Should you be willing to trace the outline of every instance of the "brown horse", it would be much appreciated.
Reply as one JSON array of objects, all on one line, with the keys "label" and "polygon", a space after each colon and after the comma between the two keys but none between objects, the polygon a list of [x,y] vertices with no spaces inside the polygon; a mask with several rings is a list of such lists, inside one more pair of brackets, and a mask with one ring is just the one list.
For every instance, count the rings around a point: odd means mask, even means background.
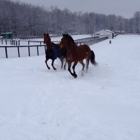
[{"label": "brown horse", "polygon": [[[85,64],[84,64],[83,60],[86,59],[86,71],[88,70],[89,62],[90,60],[91,62],[91,63],[95,65],[97,64],[95,60],[95,55],[93,51],[91,50],[89,46],[85,44],[83,45],[77,46],[73,39],[70,35],[66,34],[63,34],[63,36],[59,45],[60,45],[60,47],[66,46],[67,48],[67,58],[68,66],[68,70],[73,77],[76,78],[77,76],[76,72],[75,71],[75,67],[79,61],[81,63],[83,67],[82,66],[82,71],[84,71]],[[71,71],[71,66],[72,62],[74,62],[73,67],[72,65],[73,70],[73,74]]]},{"label": "brown horse", "polygon": [[[63,64],[65,59],[66,59],[66,56],[67,52],[66,47],[62,48],[60,48],[60,46],[52,42],[51,43],[51,39],[48,33],[46,35],[44,32],[44,44],[46,44],[46,58],[45,62],[48,69],[50,69],[50,68],[47,63],[47,62],[50,58],[52,60],[52,64],[51,64],[54,70],[56,70],[56,68],[54,66],[54,62],[57,57],[60,59],[61,63],[61,68],[63,68]],[[65,60],[64,69],[66,68],[66,62]]]}]

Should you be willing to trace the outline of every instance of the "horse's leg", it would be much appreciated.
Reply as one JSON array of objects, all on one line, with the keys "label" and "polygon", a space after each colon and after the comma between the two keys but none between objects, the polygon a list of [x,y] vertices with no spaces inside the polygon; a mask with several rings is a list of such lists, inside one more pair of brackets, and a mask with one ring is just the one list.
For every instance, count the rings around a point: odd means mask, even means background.
[{"label": "horse's leg", "polygon": [[[71,62],[69,62],[68,65],[68,70],[72,76],[76,76],[74,75],[75,74],[71,72]],[[75,77],[75,78],[76,78],[77,77]]]},{"label": "horse's leg", "polygon": [[83,67],[82,68],[82,76],[83,74],[83,70],[84,72],[85,65],[83,61],[80,62]]},{"label": "horse's leg", "polygon": [[87,72],[89,64],[90,57],[88,56],[87,55],[86,62],[86,72]]},{"label": "horse's leg", "polygon": [[83,61],[80,62],[83,67],[82,66],[82,71],[84,71],[85,65]]},{"label": "horse's leg", "polygon": [[64,58],[60,57],[59,58],[61,62],[61,68],[63,68],[63,59]]},{"label": "horse's leg", "polygon": [[65,57],[64,60],[65,58],[64,70],[66,69],[66,65],[67,61]]},{"label": "horse's leg", "polygon": [[46,59],[45,62],[48,69],[50,70],[50,68],[47,63],[48,59]]},{"label": "horse's leg", "polygon": [[73,68],[73,74],[74,78],[77,78],[77,75],[75,71],[75,66],[76,66],[78,62],[76,61],[75,61],[72,68]]},{"label": "horse's leg", "polygon": [[56,70],[56,68],[54,66],[54,58],[52,61],[52,64],[51,64],[54,70]]},{"label": "horse's leg", "polygon": [[[61,67],[62,69],[64,64],[64,71],[66,68],[66,58],[61,57],[59,58],[61,62]],[[65,60],[65,65],[64,63]]]}]

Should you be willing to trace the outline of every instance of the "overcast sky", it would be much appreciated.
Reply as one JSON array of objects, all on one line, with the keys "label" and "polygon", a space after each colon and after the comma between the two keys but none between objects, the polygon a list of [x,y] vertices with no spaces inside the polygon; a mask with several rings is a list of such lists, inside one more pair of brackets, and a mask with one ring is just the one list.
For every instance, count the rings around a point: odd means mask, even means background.
[{"label": "overcast sky", "polygon": [[66,8],[70,10],[71,12],[75,12],[82,11],[83,13],[88,12],[92,12],[104,14],[106,15],[113,14],[122,16],[126,18],[130,18],[133,17],[133,16],[136,11],[140,11],[140,0],[11,0],[14,1],[18,1],[27,3],[35,5],[43,6],[47,8],[50,8],[50,6],[58,6],[56,7],[62,10]]}]

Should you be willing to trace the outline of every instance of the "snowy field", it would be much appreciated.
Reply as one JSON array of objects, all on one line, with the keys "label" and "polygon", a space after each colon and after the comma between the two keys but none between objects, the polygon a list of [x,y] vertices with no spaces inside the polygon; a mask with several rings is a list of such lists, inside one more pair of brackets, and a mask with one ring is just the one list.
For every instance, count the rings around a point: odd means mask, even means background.
[{"label": "snowy field", "polygon": [[[44,62],[46,55],[16,58],[0,58],[0,140],[140,140],[140,36],[136,35],[120,35],[113,39],[111,44],[109,44],[109,39],[90,46],[95,53],[98,66],[89,65],[89,69],[87,73],[85,72],[83,77],[81,74],[81,66],[79,63],[76,67],[76,71],[78,75],[76,79],[71,76],[68,71],[60,68],[60,62],[57,58],[55,64],[57,71],[47,69]],[[50,66],[51,61],[49,61]]]}]

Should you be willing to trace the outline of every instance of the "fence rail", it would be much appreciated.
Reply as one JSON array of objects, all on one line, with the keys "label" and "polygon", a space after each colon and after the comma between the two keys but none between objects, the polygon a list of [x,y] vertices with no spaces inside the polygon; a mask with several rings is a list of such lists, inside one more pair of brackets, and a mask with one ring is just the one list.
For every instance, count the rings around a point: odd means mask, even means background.
[{"label": "fence rail", "polygon": [[[97,38],[93,37],[89,37],[87,38],[77,39],[73,41],[75,41],[77,45],[85,44],[89,45],[102,41],[106,39],[108,39],[108,37]],[[40,45],[43,44],[43,41],[35,41],[31,40],[33,41],[28,41],[28,45],[30,45],[30,43],[39,43]],[[58,43],[58,41],[53,41],[54,43]]]},{"label": "fence rail", "polygon": [[[19,44],[15,46],[7,46],[9,45],[4,46],[0,46],[0,48],[4,48],[5,50],[5,57],[8,58],[8,48],[17,48],[18,57],[22,56],[20,54],[20,48],[27,48],[28,50],[28,56],[31,56],[31,52],[30,48],[36,48],[37,55],[39,56],[39,47],[44,47],[44,52],[45,54],[45,49],[46,45],[40,45],[44,42],[42,41],[32,41],[28,42],[28,45],[21,45]],[[105,40],[109,38],[107,37],[100,38],[88,37],[90,38],[86,38],[74,40],[75,41],[77,45],[85,44],[89,45]],[[35,42],[33,43],[37,42],[35,43],[39,42],[39,45],[30,45],[29,46],[30,42]]]},{"label": "fence rail", "polygon": [[45,45],[27,45],[29,46],[24,45],[22,46],[0,46],[0,48],[4,48],[5,50],[5,55],[7,59],[8,57],[8,48],[17,48],[18,56],[19,58],[20,56],[20,48],[27,48],[28,50],[28,56],[31,56],[31,52],[30,48],[34,48],[32,47],[36,48],[37,55],[39,56],[39,47],[44,47],[44,53],[45,51]]},{"label": "fence rail", "polygon": [[78,45],[84,44],[91,45],[99,42],[104,40],[108,39],[108,37],[98,38],[93,37],[89,37],[89,38],[78,39],[74,40],[77,44]]}]

